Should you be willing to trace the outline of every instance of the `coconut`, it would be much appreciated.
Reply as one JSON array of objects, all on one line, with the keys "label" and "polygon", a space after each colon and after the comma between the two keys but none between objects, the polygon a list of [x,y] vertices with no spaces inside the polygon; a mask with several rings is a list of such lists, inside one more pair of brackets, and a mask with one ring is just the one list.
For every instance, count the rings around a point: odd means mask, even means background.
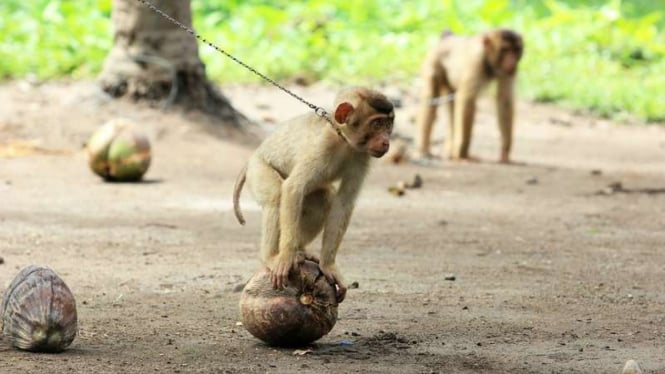
[{"label": "coconut", "polygon": [[151,148],[147,137],[130,121],[122,119],[115,119],[106,123],[93,134],[87,144],[87,148],[89,165],[93,172],[105,179],[111,181],[137,181],[141,179],[149,167],[151,159]]},{"label": "coconut", "polygon": [[316,263],[309,261],[305,261],[298,270],[293,270],[289,277],[287,286],[282,289],[274,289],[270,279],[270,271],[265,267],[253,275],[243,290],[240,302],[240,312],[243,325],[252,335],[270,345],[277,346],[302,346],[312,342],[327,334],[335,325],[337,317],[336,289],[323,274]]},{"label": "coconut", "polygon": [[40,352],[58,352],[62,351],[71,344],[77,333],[77,315],[75,299],[67,285],[54,271],[47,267],[31,265],[21,270],[11,283],[5,292],[0,309],[0,322],[2,333],[14,347],[24,350]]}]

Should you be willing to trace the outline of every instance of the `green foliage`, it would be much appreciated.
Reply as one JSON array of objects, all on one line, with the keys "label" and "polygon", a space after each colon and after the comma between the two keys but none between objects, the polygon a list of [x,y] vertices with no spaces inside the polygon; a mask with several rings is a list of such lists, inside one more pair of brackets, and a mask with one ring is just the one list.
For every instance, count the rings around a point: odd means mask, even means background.
[{"label": "green foliage", "polygon": [[0,77],[16,77],[32,75],[42,79],[65,75],[80,76],[89,76],[98,72],[108,49],[112,46],[110,17],[111,7],[111,0],[32,0],[28,1],[18,0],[1,0],[0,5],[0,34],[4,40],[0,44]]},{"label": "green foliage", "polygon": [[[284,80],[294,76],[356,84],[386,82],[408,86],[414,84],[423,56],[444,29],[463,34],[476,33],[491,27],[503,26],[517,29],[525,35],[526,51],[520,71],[520,94],[538,101],[554,101],[607,116],[620,117],[630,114],[651,121],[665,121],[665,7],[662,0],[593,0],[582,2],[571,0],[367,0],[360,2],[341,0],[248,0],[202,1],[194,0],[194,28],[213,42],[269,76]],[[0,33],[4,36],[0,48],[0,77],[17,77],[33,74],[42,79],[62,76],[89,77],[98,72],[111,43],[110,0],[3,0],[0,4]],[[209,75],[219,82],[255,82],[258,78],[211,48],[201,45],[200,52],[207,66]]]}]

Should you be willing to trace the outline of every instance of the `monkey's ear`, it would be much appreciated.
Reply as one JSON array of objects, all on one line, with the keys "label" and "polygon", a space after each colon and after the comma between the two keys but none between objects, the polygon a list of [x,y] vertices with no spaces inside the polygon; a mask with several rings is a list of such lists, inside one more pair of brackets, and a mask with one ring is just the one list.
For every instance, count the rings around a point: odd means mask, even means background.
[{"label": "monkey's ear", "polygon": [[341,124],[347,122],[349,115],[353,112],[354,108],[353,108],[352,104],[351,104],[347,102],[343,102],[339,104],[335,110],[334,116],[336,121]]}]

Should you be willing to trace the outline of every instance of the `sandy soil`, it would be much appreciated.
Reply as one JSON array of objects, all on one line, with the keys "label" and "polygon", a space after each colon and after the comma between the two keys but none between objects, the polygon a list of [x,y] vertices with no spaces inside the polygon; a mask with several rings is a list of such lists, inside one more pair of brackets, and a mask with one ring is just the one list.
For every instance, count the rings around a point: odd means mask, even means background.
[{"label": "sandy soil", "polygon": [[[0,341],[0,373],[482,373],[620,373],[625,360],[637,359],[646,373],[665,373],[665,131],[659,126],[623,126],[542,105],[519,103],[514,158],[521,163],[510,166],[497,165],[498,143],[491,100],[482,101],[472,151],[486,161],[478,164],[441,163],[428,166],[377,162],[366,185],[337,259],[348,283],[359,282],[339,309],[340,318],[331,333],[304,351],[266,347],[238,325],[239,289],[258,267],[257,248],[260,221],[258,208],[245,193],[242,202],[249,225],[240,227],[230,212],[232,183],[252,149],[197,118],[109,100],[89,82],[32,85],[23,81],[0,85],[0,258],[0,286],[4,287],[27,264],[47,264],[63,277],[77,297],[80,333],[69,350],[61,354],[33,354],[13,350],[5,339]],[[88,170],[82,147],[89,136],[104,120],[123,116],[141,123],[153,141],[154,160],[143,184],[106,184]],[[228,87],[224,90],[239,110],[269,127],[308,108],[271,87]],[[398,115],[398,133],[411,135],[414,103],[408,92]],[[296,87],[301,95],[323,105],[331,102],[335,91],[322,86]],[[396,198],[386,188],[418,174],[424,179],[423,187]],[[437,139],[444,133],[439,123]]]}]

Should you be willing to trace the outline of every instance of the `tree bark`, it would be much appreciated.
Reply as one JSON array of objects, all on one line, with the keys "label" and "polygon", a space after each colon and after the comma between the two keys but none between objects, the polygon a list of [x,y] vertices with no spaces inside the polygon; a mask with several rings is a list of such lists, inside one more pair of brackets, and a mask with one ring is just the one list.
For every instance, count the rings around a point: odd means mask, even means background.
[{"label": "tree bark", "polygon": [[[174,104],[186,109],[200,110],[235,125],[239,124],[245,119],[206,77],[205,66],[199,57],[197,41],[195,37],[136,0],[113,0],[112,17],[114,28],[114,45],[106,59],[99,81],[105,91],[115,97],[128,97],[137,100],[162,101],[166,106]],[[151,0],[155,6],[175,19],[192,29],[191,0]]]}]

